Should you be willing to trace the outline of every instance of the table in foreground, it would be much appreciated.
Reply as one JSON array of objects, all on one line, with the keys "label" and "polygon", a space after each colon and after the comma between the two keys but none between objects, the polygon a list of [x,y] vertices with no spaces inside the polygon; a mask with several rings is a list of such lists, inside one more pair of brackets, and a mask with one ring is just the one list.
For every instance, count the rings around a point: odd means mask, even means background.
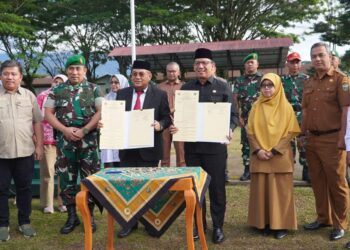
[{"label": "table in foreground", "polygon": [[210,181],[210,177],[199,167],[175,167],[171,168],[108,168],[88,177],[81,182],[81,190],[76,197],[77,206],[81,213],[84,222],[85,238],[85,249],[92,249],[92,239],[91,218],[88,204],[90,195],[108,211],[108,234],[107,249],[114,249],[114,219],[124,228],[130,228],[139,221],[146,226],[149,233],[156,237],[160,237],[170,226],[186,207],[186,233],[188,249],[194,249],[193,232],[193,219],[195,209],[199,236],[202,249],[207,249],[202,219],[202,210],[201,205]]}]

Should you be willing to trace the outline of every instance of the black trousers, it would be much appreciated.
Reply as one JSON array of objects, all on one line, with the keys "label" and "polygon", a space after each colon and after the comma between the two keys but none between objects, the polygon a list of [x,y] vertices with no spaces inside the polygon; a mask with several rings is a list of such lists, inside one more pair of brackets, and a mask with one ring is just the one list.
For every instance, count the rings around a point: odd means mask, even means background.
[{"label": "black trousers", "polygon": [[21,225],[30,223],[31,206],[32,196],[32,192],[31,185],[33,176],[34,168],[34,156],[32,156],[10,159],[0,159],[0,227],[5,227],[9,226],[9,210],[8,201],[9,189],[11,182],[12,177],[15,183],[16,193],[16,199],[18,211],[18,224]]},{"label": "black trousers", "polygon": [[[212,154],[185,153],[185,157],[186,165],[190,167],[193,166],[199,166],[208,173],[211,177],[211,181],[209,187],[210,208],[213,225],[214,228],[222,228],[224,221],[226,206],[226,199],[225,176],[225,171],[226,165],[227,153]],[[205,203],[204,199],[203,210],[203,218],[205,218],[206,210]]]},{"label": "black trousers", "polygon": [[123,158],[120,162],[120,167],[158,167],[159,163],[159,160],[153,161],[149,161],[143,160],[140,154],[138,149],[130,149],[132,150],[127,150],[127,151]]}]

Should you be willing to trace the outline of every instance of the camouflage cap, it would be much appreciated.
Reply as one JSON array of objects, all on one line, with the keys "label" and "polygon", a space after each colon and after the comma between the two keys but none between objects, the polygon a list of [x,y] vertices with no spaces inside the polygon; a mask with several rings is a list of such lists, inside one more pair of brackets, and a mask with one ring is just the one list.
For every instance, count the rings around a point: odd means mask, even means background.
[{"label": "camouflage cap", "polygon": [[252,53],[248,55],[243,59],[243,63],[245,63],[249,60],[254,59],[254,60],[258,60],[258,54],[256,53]]},{"label": "camouflage cap", "polygon": [[76,54],[68,58],[65,64],[65,66],[66,70],[69,66],[74,65],[83,65],[85,66],[86,62],[85,58],[82,55]]}]

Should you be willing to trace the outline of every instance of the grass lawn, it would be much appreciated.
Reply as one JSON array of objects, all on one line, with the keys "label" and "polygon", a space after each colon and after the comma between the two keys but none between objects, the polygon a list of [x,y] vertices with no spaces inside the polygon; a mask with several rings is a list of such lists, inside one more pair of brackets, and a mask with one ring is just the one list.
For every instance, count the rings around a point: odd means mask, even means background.
[{"label": "grass lawn", "polygon": [[[225,220],[224,230],[226,237],[226,241],[220,245],[214,245],[211,241],[211,234],[212,232],[210,227],[206,235],[209,249],[341,249],[348,239],[343,239],[336,242],[331,242],[328,240],[329,228],[325,228],[315,232],[307,232],[302,229],[302,225],[306,222],[311,222],[315,218],[314,211],[314,200],[311,189],[307,187],[299,187],[295,188],[296,201],[298,216],[299,230],[295,232],[291,232],[287,237],[281,240],[275,240],[272,235],[267,237],[259,234],[246,225],[247,217],[249,186],[227,186],[227,210]],[[60,235],[59,230],[66,220],[66,214],[62,214],[58,212],[54,214],[43,214],[40,210],[38,199],[33,199],[33,205],[32,222],[38,233],[36,237],[27,240],[23,238],[17,229],[16,209],[11,200],[11,227],[10,231],[11,237],[10,241],[0,243],[0,249],[43,249],[47,250],[62,249],[66,250],[75,249],[83,249],[83,241],[84,235],[82,226],[77,227],[74,232],[68,235]],[[186,244],[184,218],[184,213],[179,218],[160,239],[151,238],[147,235],[142,226],[136,231],[128,237],[120,240],[115,236],[115,248],[128,250],[139,249],[186,249]],[[95,208],[96,221],[98,226],[98,230],[94,235],[94,249],[105,249],[105,244],[107,237],[107,228],[106,211],[101,216]],[[211,226],[209,214],[208,213],[206,218]],[[195,248],[200,249],[199,241]],[[115,232],[120,228],[117,224]],[[350,234],[349,237],[344,237],[350,239]]]},{"label": "grass lawn", "polygon": [[[302,229],[302,225],[307,222],[311,222],[315,219],[314,198],[310,187],[296,187],[294,191],[295,195],[299,227],[298,231],[289,233],[286,238],[279,240],[275,240],[272,235],[267,237],[262,236],[247,226],[248,199],[249,191],[249,185],[237,185],[233,186],[227,186],[227,207],[224,227],[224,231],[226,236],[226,241],[218,246],[211,243],[211,221],[208,208],[207,214],[207,218],[209,229],[206,235],[209,249],[274,249],[278,250],[283,249],[320,249],[324,250],[333,249],[343,249],[344,245],[350,238],[350,234],[347,234],[345,238],[335,242],[331,242],[328,240],[330,228],[325,228],[315,232],[307,232]],[[10,200],[11,217],[10,224],[10,231],[11,239],[7,242],[0,242],[0,249],[12,250],[30,249],[37,250],[68,250],[83,249],[84,234],[82,225],[78,227],[70,235],[63,235],[59,234],[59,230],[66,220],[67,215],[57,212],[53,214],[42,214],[38,199],[33,199],[32,223],[37,231],[37,236],[31,239],[26,240],[18,231],[17,226],[17,211],[11,198]],[[115,248],[126,250],[153,249],[165,249],[169,250],[186,249],[186,243],[184,217],[184,212],[160,239],[157,239],[149,237],[142,226],[128,237],[120,240],[115,235]],[[238,179],[243,169],[240,156],[239,134],[239,130],[236,130],[229,151],[228,167],[231,179]],[[95,216],[98,228],[94,235],[93,242],[94,249],[106,249],[107,231],[107,215],[105,211],[101,216],[95,208]],[[200,244],[196,241],[196,249],[200,249]],[[300,179],[300,168],[298,170],[299,175],[295,177]],[[115,234],[119,228],[117,224]]]}]

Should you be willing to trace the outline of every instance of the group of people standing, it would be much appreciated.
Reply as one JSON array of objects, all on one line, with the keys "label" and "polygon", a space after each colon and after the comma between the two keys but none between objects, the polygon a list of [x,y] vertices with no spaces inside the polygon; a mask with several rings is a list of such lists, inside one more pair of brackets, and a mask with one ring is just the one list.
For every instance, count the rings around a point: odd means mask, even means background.
[{"label": "group of people standing", "polygon": [[[300,155],[300,163],[304,166],[303,179],[310,181],[315,195],[317,216],[315,222],[303,226],[308,231],[331,225],[330,241],[342,238],[347,225],[349,191],[345,176],[345,142],[346,118],[350,102],[349,79],[331,65],[332,56],[326,44],[318,43],[312,46],[310,53],[315,75],[309,78],[300,72],[301,57],[296,51],[287,56],[288,75],[281,77],[272,73],[263,75],[258,72],[258,54],[252,53],[244,59],[245,74],[234,82],[233,94],[228,84],[216,75],[216,68],[211,50],[203,48],[196,49],[193,66],[196,78],[186,83],[179,81],[180,69],[178,63],[172,62],[167,65],[167,81],[156,86],[152,85],[151,65],[146,61],[137,60],[133,62],[131,75],[132,87],[125,77],[119,74],[113,75],[110,80],[111,90],[105,98],[109,100],[123,100],[126,104],[126,111],[142,109],[154,109],[154,147],[122,150],[105,150],[100,153],[106,167],[146,167],[169,166],[172,135],[179,131],[173,122],[175,90],[198,90],[200,102],[231,102],[230,128],[226,135],[229,141],[236,126],[241,126],[242,157],[245,168],[241,180],[251,179],[248,215],[248,224],[265,234],[274,233],[275,238],[280,239],[287,235],[287,230],[297,230],[297,223],[293,192],[294,157],[297,143]],[[79,191],[78,176],[82,179],[100,170],[100,160],[98,146],[98,128],[104,127],[100,118],[102,97],[98,87],[86,80],[85,59],[78,54],[68,59],[65,65],[68,78],[60,76],[61,83],[39,96],[37,103],[33,94],[19,86],[22,79],[21,65],[14,61],[6,61],[1,65],[0,72],[3,85],[0,89],[0,139],[6,147],[0,147],[0,162],[2,173],[0,179],[0,240],[5,241],[9,239],[9,230],[7,194],[11,178],[15,181],[19,214],[19,229],[27,238],[37,234],[30,224],[31,196],[30,186],[35,158],[47,164],[53,161],[48,152],[56,145],[55,171],[59,177],[60,210],[67,211],[67,220],[59,232],[66,234],[72,232],[80,223],[76,210],[75,195]],[[209,188],[210,210],[213,226],[212,241],[218,245],[225,240],[223,229],[226,206],[225,173],[227,161],[227,145],[219,143],[193,142],[175,142],[177,166],[200,166],[212,177]],[[42,186],[47,185],[49,190],[43,197],[41,204],[45,212],[53,213],[53,183],[42,178]],[[130,230],[122,229],[117,233],[119,238],[125,237],[138,227],[137,222]],[[89,202],[93,232],[97,229],[93,216],[94,204],[92,198]],[[203,208],[204,229],[207,230],[205,201]],[[42,117],[39,107],[44,108],[44,137],[42,130]],[[194,238],[198,239],[197,227],[194,226]],[[53,176],[50,172],[41,176]],[[45,128],[49,124],[52,130]]]}]

